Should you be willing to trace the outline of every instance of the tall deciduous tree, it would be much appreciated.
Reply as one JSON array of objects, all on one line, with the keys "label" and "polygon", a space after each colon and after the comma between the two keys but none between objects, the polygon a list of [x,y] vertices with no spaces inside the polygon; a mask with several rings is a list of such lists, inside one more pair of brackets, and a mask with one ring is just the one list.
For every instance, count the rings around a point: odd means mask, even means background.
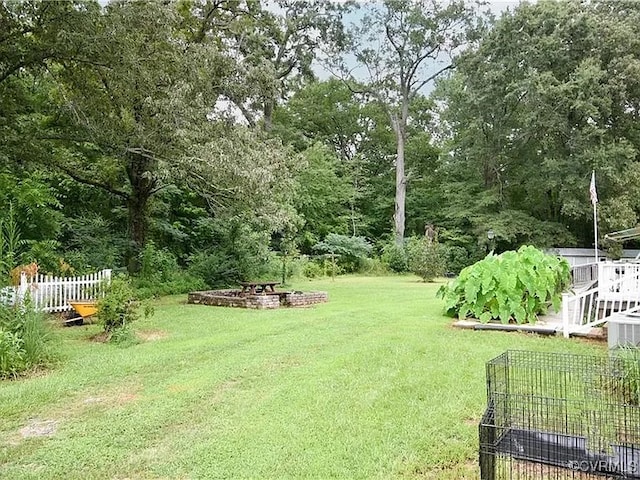
[{"label": "tall deciduous tree", "polygon": [[592,169],[596,172],[602,230],[627,228],[636,224],[640,209],[640,164],[638,154],[640,146],[640,43],[636,31],[640,16],[640,5],[635,2],[611,2],[547,1],[534,4],[524,4],[503,16],[475,49],[466,52],[458,64],[454,78],[441,87],[448,106],[442,117],[452,130],[451,154],[442,168],[450,173],[445,183],[450,220],[457,217],[482,237],[490,226],[505,248],[523,241],[534,241],[540,245],[561,245],[575,236],[582,245],[591,245],[593,234],[588,188]]},{"label": "tall deciduous tree", "polygon": [[89,12],[97,12],[100,8],[96,1],[88,0],[75,0],[54,2],[38,1],[12,2],[4,1],[0,3],[0,52],[0,84],[12,77],[33,69],[43,69],[49,60],[72,59],[79,62],[95,62],[91,55],[96,51],[92,42],[77,42],[78,39],[89,33],[91,24],[85,21]]},{"label": "tall deciduous tree", "polygon": [[88,40],[93,31],[93,23],[89,20],[100,8],[96,1],[74,1],[54,2],[30,1],[26,2],[0,2],[0,160],[3,165],[14,164],[19,166],[38,154],[38,147],[33,144],[30,131],[40,126],[42,110],[48,100],[47,81],[43,79],[48,66],[59,61],[73,61],[77,63],[96,63],[96,50],[94,42]]},{"label": "tall deciduous tree", "polygon": [[[362,235],[374,238],[386,233],[393,208],[392,163],[390,159],[393,155],[393,137],[384,112],[376,102],[372,102],[368,95],[353,92],[342,82],[336,78],[321,82],[312,82],[294,94],[290,100],[275,112],[273,133],[292,143],[300,152],[319,142],[330,148],[339,161],[334,166],[336,176],[351,183],[349,203],[349,231],[353,236]],[[334,218],[343,217],[332,212],[326,214]],[[334,231],[342,232],[342,227]]]},{"label": "tall deciduous tree", "polygon": [[93,64],[63,61],[49,69],[58,85],[53,91],[64,108],[65,118],[52,120],[57,128],[61,147],[50,159],[53,166],[63,171],[77,181],[104,189],[126,203],[129,215],[128,226],[131,243],[129,252],[130,270],[136,270],[136,260],[147,239],[148,209],[151,197],[164,187],[189,140],[188,128],[193,128],[198,115],[204,120],[205,111],[193,100],[199,98],[191,88],[191,70],[199,68],[190,53],[178,40],[178,17],[171,5],[142,2],[112,2],[100,13],[92,16],[94,27],[91,40],[101,48]]},{"label": "tall deciduous tree", "polygon": [[467,40],[469,31],[476,17],[474,9],[463,1],[442,2],[437,0],[386,0],[380,5],[370,5],[361,23],[351,34],[354,40],[353,53],[358,64],[365,69],[367,89],[385,108],[396,139],[394,232],[397,244],[403,243],[405,228],[405,209],[406,189],[405,156],[411,103],[427,84],[433,81],[451,67],[451,54]]},{"label": "tall deciduous tree", "polygon": [[228,53],[224,75],[216,87],[224,99],[241,112],[247,124],[254,127],[260,124],[264,130],[271,130],[274,110],[280,100],[288,97],[305,82],[316,77],[311,64],[320,56],[343,48],[345,38],[342,21],[342,14],[350,8],[350,2],[333,2],[329,0],[276,0],[263,2],[252,0],[239,1],[233,0],[196,0],[182,2],[182,10],[185,20],[185,28],[193,42],[215,47]]},{"label": "tall deciduous tree", "polygon": [[42,63],[46,73],[41,74],[46,99],[32,117],[23,142],[38,146],[40,155],[34,155],[34,161],[62,171],[76,181],[105,191],[125,204],[128,212],[129,250],[127,257],[130,271],[136,271],[140,252],[147,241],[151,201],[162,189],[175,184],[192,186],[208,202],[210,210],[219,216],[230,205],[239,212],[250,212],[263,228],[287,221],[287,178],[292,175],[287,152],[277,141],[268,141],[256,134],[217,121],[212,109],[220,92],[217,87],[225,73],[213,67],[224,65],[224,49],[192,41],[184,18],[172,3],[140,2],[111,2],[102,9],[83,9],[81,19],[85,34],[72,42],[93,44],[91,62],[77,56],[58,56]]}]

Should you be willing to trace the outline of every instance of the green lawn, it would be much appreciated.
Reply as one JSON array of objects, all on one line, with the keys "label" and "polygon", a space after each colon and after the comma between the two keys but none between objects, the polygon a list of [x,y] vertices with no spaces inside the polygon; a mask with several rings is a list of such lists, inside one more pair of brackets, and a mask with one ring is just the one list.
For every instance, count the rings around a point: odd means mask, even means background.
[{"label": "green lawn", "polygon": [[[411,277],[367,278],[347,277],[296,284],[299,290],[329,290],[330,302],[309,308],[260,311],[184,304],[186,296],[167,298],[157,303],[155,317],[140,321],[135,327],[145,341],[128,349],[90,341],[98,326],[57,329],[63,343],[63,359],[57,368],[32,378],[0,383],[0,478],[279,478],[422,478],[445,479],[477,478],[477,424],[485,403],[485,362],[508,348],[589,353],[605,351],[605,345],[515,333],[462,331],[450,327],[451,319],[441,316],[441,301],[434,297],[439,284],[424,284]],[[46,421],[55,434],[23,439],[24,427]]]}]

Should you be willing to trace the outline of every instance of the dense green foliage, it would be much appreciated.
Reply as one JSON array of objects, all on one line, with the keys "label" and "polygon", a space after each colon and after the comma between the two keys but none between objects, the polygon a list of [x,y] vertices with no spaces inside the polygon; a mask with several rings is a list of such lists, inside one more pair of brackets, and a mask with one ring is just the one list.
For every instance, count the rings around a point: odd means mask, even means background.
[{"label": "dense green foliage", "polygon": [[[138,299],[137,294],[129,279],[125,277],[117,277],[110,280],[109,283],[104,285],[102,295],[97,302],[97,312],[96,316],[108,339],[117,343],[127,342],[132,338],[131,327],[131,323],[141,318],[143,306]],[[146,308],[143,315],[147,316],[152,312]]]},{"label": "dense green foliage", "polygon": [[[640,121],[640,42],[636,33],[640,10],[638,2],[547,1],[520,5],[491,22],[478,13],[472,1],[388,1],[364,5],[354,2],[278,0],[276,10],[254,1],[179,0],[164,2],[70,0],[0,3],[0,228],[0,270],[36,261],[42,273],[86,273],[106,267],[130,272],[146,296],[209,286],[227,286],[252,277],[288,274],[289,264],[312,275],[327,271],[324,259],[298,260],[324,253],[313,248],[332,234],[363,239],[376,247],[363,259],[341,263],[341,271],[407,270],[404,237],[422,236],[426,225],[435,224],[447,271],[456,273],[494,248],[499,252],[530,244],[538,246],[591,246],[593,234],[588,188],[591,170],[595,170],[600,201],[598,213],[602,233],[636,225],[640,211]],[[356,25],[346,29],[344,14],[359,6]],[[319,64],[343,78],[318,79]],[[495,245],[489,245],[486,232],[495,231]]]},{"label": "dense green foliage", "polygon": [[[612,394],[618,396],[620,401],[632,405],[640,405],[640,347],[632,344],[626,344],[615,349],[611,352],[617,358],[621,365],[620,378],[617,382],[613,382],[609,385],[605,386],[613,389]],[[620,389],[620,384],[624,387]],[[617,391],[615,387],[619,387]]]},{"label": "dense green foliage", "polygon": [[462,270],[459,276],[448,284],[441,287],[437,294],[444,299],[447,314],[461,318],[472,316],[485,323],[491,320],[498,320],[503,323],[514,321],[518,323],[535,323],[537,315],[546,313],[551,306],[558,312],[561,302],[561,293],[570,283],[569,265],[565,260],[542,252],[531,246],[523,246],[517,251],[509,251],[498,255],[490,254],[484,259]]},{"label": "dense green foliage", "polygon": [[448,228],[481,236],[490,226],[495,232],[500,251],[526,242],[540,246],[569,245],[589,246],[593,240],[593,220],[588,188],[591,172],[595,169],[599,201],[599,225],[603,233],[635,226],[638,220],[638,207],[640,132],[638,124],[640,49],[637,27],[640,17],[640,3],[627,1],[611,2],[546,1],[523,4],[502,16],[473,49],[467,51],[457,60],[455,74],[440,86],[438,97],[445,102],[442,119],[450,141],[446,147],[450,158],[441,173],[443,179],[441,223]]},{"label": "dense green foliage", "polygon": [[409,271],[417,275],[427,282],[431,282],[437,277],[442,276],[445,272],[445,260],[441,246],[437,240],[432,240],[425,237],[413,237],[408,240],[406,247],[407,264]]},{"label": "dense green foliage", "polygon": [[51,342],[51,334],[45,320],[44,314],[36,311],[30,303],[27,301],[19,306],[9,306],[0,301],[0,378],[14,377],[26,371],[43,366],[50,362],[53,358],[54,351]]},{"label": "dense green foliage", "polygon": [[[407,172],[405,159],[408,139],[415,133],[422,133],[408,128],[410,123],[421,123],[422,111],[427,105],[420,93],[422,89],[452,67],[451,63],[442,61],[447,57],[451,58],[453,51],[463,45],[472,34],[477,18],[474,9],[475,3],[456,0],[444,3],[434,0],[417,0],[406,2],[394,0],[384,0],[374,8],[366,8],[360,24],[352,27],[351,61],[367,73],[364,83],[364,90],[381,108],[385,113],[395,141],[394,169],[395,173],[394,206],[393,220],[395,241],[399,245],[403,244],[406,226],[406,206]],[[359,83],[352,64],[341,63],[341,69],[352,83]]]}]

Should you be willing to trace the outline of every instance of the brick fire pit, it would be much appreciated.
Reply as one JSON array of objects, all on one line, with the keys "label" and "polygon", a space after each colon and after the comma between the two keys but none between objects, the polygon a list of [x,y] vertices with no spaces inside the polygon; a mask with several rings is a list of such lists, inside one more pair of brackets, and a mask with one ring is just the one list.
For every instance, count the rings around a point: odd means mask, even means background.
[{"label": "brick fire pit", "polygon": [[216,306],[262,309],[273,309],[283,307],[302,307],[320,303],[328,302],[328,296],[327,292],[303,292],[299,291],[287,292],[269,292],[253,295],[243,294],[241,290],[235,289],[227,289],[225,290],[217,290],[193,292],[188,294],[188,303],[193,304],[200,304]]}]

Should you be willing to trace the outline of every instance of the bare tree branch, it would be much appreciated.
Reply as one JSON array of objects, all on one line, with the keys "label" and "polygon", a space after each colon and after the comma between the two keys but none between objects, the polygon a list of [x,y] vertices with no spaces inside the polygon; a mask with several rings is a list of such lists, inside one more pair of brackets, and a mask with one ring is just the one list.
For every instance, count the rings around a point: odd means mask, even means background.
[{"label": "bare tree branch", "polygon": [[89,178],[79,174],[76,170],[69,166],[64,165],[60,163],[55,163],[53,167],[60,170],[76,181],[83,184],[97,187],[126,200],[130,198],[130,194],[127,192],[116,188],[112,185]]}]

